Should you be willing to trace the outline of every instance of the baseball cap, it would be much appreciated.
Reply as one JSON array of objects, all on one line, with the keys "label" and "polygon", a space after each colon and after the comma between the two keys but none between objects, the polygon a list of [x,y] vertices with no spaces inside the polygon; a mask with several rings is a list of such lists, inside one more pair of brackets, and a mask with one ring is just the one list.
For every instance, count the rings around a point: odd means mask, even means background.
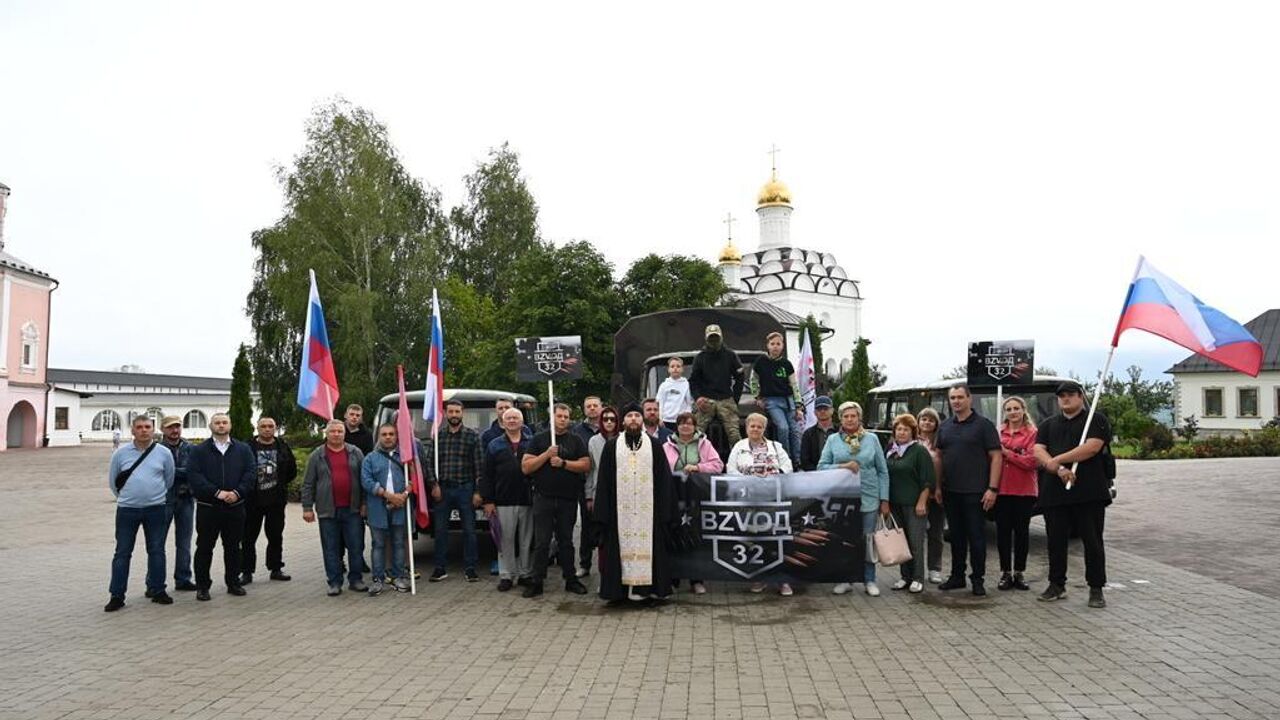
[{"label": "baseball cap", "polygon": [[160,426],[163,429],[175,424],[180,425],[182,424],[182,420],[179,416],[173,415],[163,416]]},{"label": "baseball cap", "polygon": [[715,335],[723,337],[723,335],[720,326],[717,324],[711,324],[706,326],[705,332],[705,336],[709,338],[710,336]]},{"label": "baseball cap", "polygon": [[1084,394],[1084,390],[1080,383],[1073,381],[1066,381],[1059,384],[1055,392],[1055,395],[1060,395],[1070,393]]},{"label": "baseball cap", "polygon": [[818,396],[815,400],[815,408],[830,408],[834,407],[832,399],[827,396]]}]

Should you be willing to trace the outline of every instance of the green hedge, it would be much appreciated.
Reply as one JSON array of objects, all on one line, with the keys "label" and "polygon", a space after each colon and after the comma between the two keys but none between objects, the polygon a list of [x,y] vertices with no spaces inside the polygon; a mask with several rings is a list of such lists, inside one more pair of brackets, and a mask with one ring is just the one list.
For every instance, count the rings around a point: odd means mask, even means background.
[{"label": "green hedge", "polygon": [[1179,459],[1280,456],[1280,428],[1269,427],[1257,431],[1253,431],[1237,436],[1214,436],[1187,442],[1180,442],[1167,449],[1150,451],[1146,453],[1139,452],[1132,456],[1137,459]]}]

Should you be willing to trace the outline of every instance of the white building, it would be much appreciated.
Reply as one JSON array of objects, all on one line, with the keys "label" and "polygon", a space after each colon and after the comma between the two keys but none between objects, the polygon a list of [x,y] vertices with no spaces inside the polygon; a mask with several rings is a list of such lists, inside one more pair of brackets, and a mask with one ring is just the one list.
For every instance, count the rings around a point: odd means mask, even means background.
[{"label": "white building", "polygon": [[788,356],[796,360],[800,350],[799,322],[811,313],[825,331],[822,345],[826,375],[834,378],[843,375],[852,364],[852,354],[861,335],[861,314],[862,298],[857,281],[851,279],[832,254],[801,248],[791,244],[790,221],[793,210],[791,191],[778,178],[775,166],[770,179],[758,193],[756,211],[759,222],[758,250],[744,254],[736,248],[731,237],[720,255],[718,265],[725,282],[737,297],[737,307],[764,309],[778,319],[787,331]]},{"label": "white building", "polygon": [[1280,416],[1280,309],[1271,309],[1247,323],[1245,327],[1263,345],[1263,363],[1258,378],[1233,371],[1209,359],[1193,354],[1166,371],[1175,377],[1175,425],[1182,425],[1186,417],[1194,415],[1202,432],[1209,434],[1228,434],[1257,429],[1270,420]]},{"label": "white building", "polygon": [[[213,414],[227,411],[230,404],[231,379],[125,372],[99,371],[49,368],[47,377],[51,386],[50,403],[55,428],[50,432],[50,445],[72,445],[81,442],[110,441],[117,429],[127,438],[133,417],[144,414],[150,416],[158,429],[162,416],[175,415],[183,418],[184,438],[203,439],[209,437],[208,420]],[[251,394],[256,423],[258,400],[256,392]]]}]

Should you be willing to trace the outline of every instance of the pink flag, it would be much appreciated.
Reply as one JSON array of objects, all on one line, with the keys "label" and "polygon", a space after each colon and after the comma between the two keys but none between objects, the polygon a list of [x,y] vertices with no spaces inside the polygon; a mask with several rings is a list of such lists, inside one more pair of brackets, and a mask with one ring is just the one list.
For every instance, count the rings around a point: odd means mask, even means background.
[{"label": "pink flag", "polygon": [[396,421],[400,455],[402,461],[411,475],[412,490],[417,499],[417,522],[420,529],[429,527],[430,517],[422,474],[413,463],[417,460],[416,456],[413,429],[413,419],[408,406],[404,377],[403,366],[397,365],[399,400]]}]

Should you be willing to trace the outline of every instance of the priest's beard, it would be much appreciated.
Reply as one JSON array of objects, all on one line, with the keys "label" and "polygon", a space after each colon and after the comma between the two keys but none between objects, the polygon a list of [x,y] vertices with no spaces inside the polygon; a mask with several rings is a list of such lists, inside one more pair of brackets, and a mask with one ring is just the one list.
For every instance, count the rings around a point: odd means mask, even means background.
[{"label": "priest's beard", "polygon": [[624,434],[625,441],[629,449],[633,451],[639,450],[641,446],[641,431],[628,428]]}]

